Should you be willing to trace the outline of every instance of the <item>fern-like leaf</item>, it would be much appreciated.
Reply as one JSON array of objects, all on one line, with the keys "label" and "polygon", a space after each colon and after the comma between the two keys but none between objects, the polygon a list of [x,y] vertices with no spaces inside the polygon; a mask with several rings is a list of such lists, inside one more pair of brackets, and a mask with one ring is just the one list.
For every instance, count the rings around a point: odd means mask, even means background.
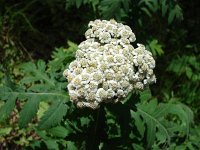
[{"label": "fern-like leaf", "polygon": [[[187,135],[189,132],[190,126],[193,121],[193,114],[191,110],[186,106],[180,103],[176,104],[171,102],[167,103],[162,103],[158,104],[156,99],[152,99],[149,103],[144,102],[140,104],[137,105],[137,110],[135,113],[132,109],[130,112],[132,117],[135,121],[135,125],[141,136],[142,138],[144,134],[144,123],[146,126],[146,130],[145,128],[147,140],[148,143],[146,147],[151,148],[158,136],[161,137],[162,135],[162,138],[158,138],[160,140],[159,143],[166,144],[166,142],[169,146],[171,138],[175,133],[180,132],[185,132]],[[171,121],[172,118],[180,121],[176,122]],[[171,117],[167,119],[166,119],[168,115],[171,115]]]},{"label": "fern-like leaf", "polygon": [[10,96],[8,101],[7,99],[7,101],[0,109],[0,115],[1,113],[0,118],[0,122],[5,121],[5,119],[9,117],[9,116],[13,110],[15,106],[16,97]]},{"label": "fern-like leaf", "polygon": [[[58,123],[62,120],[62,118],[65,114],[68,106],[63,103],[67,102],[69,101],[69,97],[67,93],[64,89],[65,83],[63,83],[64,79],[62,76],[62,70],[59,74],[59,77],[56,73],[57,69],[53,70],[54,64],[57,68],[65,70],[62,68],[63,64],[66,65],[70,60],[64,59],[66,55],[71,59],[74,59],[75,51],[77,49],[77,45],[71,42],[68,42],[69,48],[64,50],[68,51],[65,53],[62,48],[54,54],[54,61],[52,61],[47,64],[42,60],[37,61],[35,64],[31,62],[25,63],[19,66],[19,70],[23,73],[24,77],[20,80],[19,79],[19,84],[5,84],[0,87],[0,99],[6,102],[0,109],[0,121],[4,121],[10,114],[14,108],[16,98],[20,101],[25,101],[25,105],[23,105],[20,113],[19,124],[20,127],[26,127],[27,125],[38,112],[39,103],[42,101],[50,102],[50,103],[54,102],[50,108],[45,114],[42,119],[39,125],[42,128],[50,127]],[[63,105],[56,104],[61,101],[59,100],[62,99],[62,103]],[[55,61],[62,57],[62,61]],[[65,55],[63,57],[63,51]],[[51,117],[47,119],[50,115]],[[9,83],[5,82],[3,83]],[[59,109],[56,108],[61,108]]]}]

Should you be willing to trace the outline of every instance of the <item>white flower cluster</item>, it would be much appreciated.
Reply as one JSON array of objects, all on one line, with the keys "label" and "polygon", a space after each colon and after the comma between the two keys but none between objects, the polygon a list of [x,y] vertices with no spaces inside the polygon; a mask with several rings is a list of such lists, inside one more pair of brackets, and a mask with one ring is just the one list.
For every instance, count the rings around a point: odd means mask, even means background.
[{"label": "white flower cluster", "polygon": [[69,68],[64,71],[63,74],[68,80],[68,87],[70,98],[78,107],[89,107],[94,109],[98,108],[101,102],[117,102],[121,100],[127,96],[130,91],[135,90],[142,90],[151,83],[157,82],[153,71],[155,67],[155,61],[152,56],[151,52],[147,51],[142,44],[136,44],[139,46],[135,48],[129,43],[135,41],[136,39],[134,34],[129,26],[118,23],[114,20],[107,21],[105,20],[96,20],[90,22],[89,25],[90,28],[86,31],[85,36],[87,40],[83,41],[78,47],[79,48],[76,53],[76,60],[70,63]]}]

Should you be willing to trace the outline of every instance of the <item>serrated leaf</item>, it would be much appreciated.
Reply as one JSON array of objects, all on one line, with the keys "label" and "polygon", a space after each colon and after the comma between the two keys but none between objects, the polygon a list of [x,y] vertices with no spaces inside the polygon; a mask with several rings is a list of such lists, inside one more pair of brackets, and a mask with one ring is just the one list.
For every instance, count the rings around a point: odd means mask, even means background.
[{"label": "serrated leaf", "polygon": [[133,149],[136,150],[143,150],[145,149],[141,146],[135,143],[133,144],[132,145]]},{"label": "serrated leaf", "polygon": [[150,118],[146,120],[147,128],[147,143],[148,141],[147,147],[150,148],[151,148],[151,147],[153,144],[155,140],[156,128],[156,124],[154,120]]},{"label": "serrated leaf", "polygon": [[131,110],[130,109],[131,117],[136,121],[134,123],[142,138],[144,137],[145,128],[143,120],[141,118],[140,114]]},{"label": "serrated leaf", "polygon": [[103,18],[108,19],[110,19],[114,17],[117,19],[121,19],[122,15],[123,15],[121,7],[121,0],[109,1],[111,0],[102,0],[99,6],[99,9],[102,14]]},{"label": "serrated leaf", "polygon": [[1,126],[0,131],[0,136],[2,136],[10,134],[10,133],[12,129],[11,127],[3,128]]},{"label": "serrated leaf", "polygon": [[177,105],[172,105],[169,109],[169,113],[177,115],[182,122],[183,127],[188,135],[189,133],[189,131],[190,125],[193,120],[193,113],[190,113],[192,112],[188,110],[191,110],[184,105],[182,104],[175,104]]},{"label": "serrated leaf", "polygon": [[20,81],[21,84],[28,84],[39,80],[39,78],[27,76],[23,77]]},{"label": "serrated leaf", "polygon": [[[145,7],[147,10],[149,9],[150,11],[152,11],[152,12],[156,12],[158,8],[158,1],[156,0],[151,1],[151,0],[142,0],[139,2],[139,5],[140,5],[143,3],[147,6]],[[145,8],[143,7],[143,8]],[[146,7],[148,7],[146,8]],[[148,9],[147,8],[148,8]]]},{"label": "serrated leaf", "polygon": [[72,150],[77,150],[77,147],[76,147],[74,142],[70,141],[67,141],[67,149]]},{"label": "serrated leaf", "polygon": [[166,14],[168,9],[168,5],[166,5],[166,0],[162,0],[161,2],[161,6],[162,10],[161,8],[162,12],[162,13],[163,18]]},{"label": "serrated leaf", "polygon": [[183,15],[181,7],[177,4],[176,4],[174,8],[174,9],[169,12],[168,20],[168,24],[171,24],[175,19],[180,20],[184,19],[183,18]]},{"label": "serrated leaf", "polygon": [[[140,106],[136,109],[138,109],[138,111],[141,115],[145,121],[146,125],[147,123],[147,128],[148,138],[150,138],[148,144],[149,142],[148,146],[150,146],[153,142],[155,138],[154,136],[155,134],[150,137],[151,136],[150,133],[153,133],[155,130],[156,125],[157,127],[160,131],[161,129],[164,135],[165,135],[167,140],[168,140],[168,144],[170,140],[170,136],[169,132],[165,126],[156,118],[151,114],[147,112],[149,111],[144,109],[146,107],[142,107]],[[149,130],[151,131],[148,131]]]},{"label": "serrated leaf", "polygon": [[162,103],[160,103],[158,107],[154,110],[153,115],[157,118],[165,116],[168,112],[169,114],[169,109],[172,105],[170,102],[166,104]]},{"label": "serrated leaf", "polygon": [[186,67],[186,71],[185,69],[187,77],[190,79],[192,78],[193,72],[191,68],[190,67]]},{"label": "serrated leaf", "polygon": [[31,97],[30,98],[25,104],[21,112],[20,111],[20,115],[19,124],[20,128],[26,127],[27,125],[32,119],[36,114],[39,106],[40,99],[39,99],[35,96]]},{"label": "serrated leaf", "polygon": [[56,48],[55,51],[54,51],[52,56],[53,60],[51,60],[48,64],[48,71],[50,71],[54,72],[60,70],[64,70],[67,64],[68,63],[75,59],[75,53],[78,48],[77,44],[74,43],[70,41],[68,41],[68,43],[69,47],[67,49],[62,47],[60,48]]},{"label": "serrated leaf", "polygon": [[142,7],[141,10],[147,14],[145,15],[149,15],[147,16],[152,17],[152,15],[149,10],[145,7]]},{"label": "serrated leaf", "polygon": [[0,122],[5,121],[5,119],[7,119],[13,110],[15,106],[16,97],[11,95],[8,97],[8,99],[4,105],[2,107],[1,105],[0,112],[1,115],[0,116]]},{"label": "serrated leaf", "polygon": [[156,132],[156,138],[159,139],[159,144],[160,144],[163,143],[161,144],[166,143],[166,137],[164,132],[163,134],[163,130],[158,130],[158,132]]},{"label": "serrated leaf", "polygon": [[46,99],[53,100],[59,98],[63,98],[64,100],[65,101],[69,99],[69,96],[65,94],[67,93],[58,93],[58,92],[56,93],[55,91],[43,92],[39,93],[31,92],[25,92],[11,91],[7,91],[3,94],[5,95],[4,99],[6,96],[9,100],[9,97],[15,97],[15,98],[17,97],[21,99],[22,97],[23,99],[26,98],[26,99],[31,97],[33,96],[37,96],[37,98],[42,99]]},{"label": "serrated leaf", "polygon": [[90,122],[90,119],[87,117],[82,117],[80,118],[81,126],[88,126]]},{"label": "serrated leaf", "polygon": [[49,150],[59,150],[58,144],[57,144],[56,140],[46,140],[44,141],[46,145]]},{"label": "serrated leaf", "polygon": [[70,41],[67,41],[67,43],[69,46],[68,50],[69,48],[69,50],[76,51],[78,48],[77,44],[74,43]]},{"label": "serrated leaf", "polygon": [[173,10],[172,9],[169,13],[168,20],[168,24],[171,24],[175,17],[175,11]]},{"label": "serrated leaf", "polygon": [[38,125],[39,129],[46,129],[54,126],[58,124],[59,124],[62,119],[64,115],[66,115],[68,107],[67,105],[62,102],[64,101],[57,101],[57,102],[52,104],[52,105],[45,113],[41,119],[41,120]]},{"label": "serrated leaf", "polygon": [[1,99],[0,100],[7,100],[11,98],[9,97],[17,97],[18,93],[17,95],[15,92],[14,93],[12,89],[6,86],[2,86],[1,88],[0,86],[0,97]]},{"label": "serrated leaf", "polygon": [[[23,84],[23,82],[27,83],[30,83],[34,81],[43,81],[47,83],[52,86],[55,86],[54,80],[50,78],[48,74],[45,72],[46,68],[46,65],[44,61],[42,60],[38,60],[37,65],[33,64],[35,63],[30,62],[22,64],[20,67],[22,71],[23,72],[25,73],[25,77],[22,81]],[[28,80],[29,78],[30,80],[30,81]]]},{"label": "serrated leaf", "polygon": [[62,126],[58,126],[53,128],[52,128],[47,131],[54,136],[63,138],[67,136],[71,133],[73,132],[67,129]]},{"label": "serrated leaf", "polygon": [[140,93],[140,98],[141,102],[144,102],[152,98],[152,95],[150,89],[147,89],[141,92]]},{"label": "serrated leaf", "polygon": [[157,0],[153,0],[155,1],[146,1],[146,4],[151,11],[154,12],[157,10],[156,4]]},{"label": "serrated leaf", "polygon": [[162,45],[158,43],[158,40],[154,39],[150,41],[148,41],[148,46],[146,47],[150,49],[149,50],[153,53],[152,54],[156,56],[156,55],[160,55],[159,56],[163,54],[164,54],[164,52],[162,48]]},{"label": "serrated leaf", "polygon": [[82,0],[75,0],[76,4],[76,6],[78,9],[81,5],[82,4]]},{"label": "serrated leaf", "polygon": [[125,10],[127,13],[129,10],[129,0],[122,0],[122,3]]}]

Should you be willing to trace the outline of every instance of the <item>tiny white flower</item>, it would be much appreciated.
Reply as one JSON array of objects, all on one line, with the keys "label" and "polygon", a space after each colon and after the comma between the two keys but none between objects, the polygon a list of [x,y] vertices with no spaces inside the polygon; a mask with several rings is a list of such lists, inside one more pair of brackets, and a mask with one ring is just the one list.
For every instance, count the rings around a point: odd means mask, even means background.
[{"label": "tiny white flower", "polygon": [[82,81],[80,77],[81,76],[77,76],[72,80],[71,84],[72,82],[72,86],[73,85],[77,88],[81,87],[81,81]]},{"label": "tiny white flower", "polygon": [[97,82],[101,82],[103,78],[103,74],[99,71],[98,72],[94,72],[92,76],[92,79]]},{"label": "tiny white flower", "polygon": [[133,33],[131,33],[129,39],[130,42],[134,42],[136,39],[135,34]]},{"label": "tiny white flower", "polygon": [[115,90],[117,90],[119,87],[120,89],[120,87],[119,83],[113,80],[109,80],[111,81],[108,81],[110,89]]},{"label": "tiny white flower", "polygon": [[110,99],[114,97],[115,96],[115,92],[111,89],[108,89],[107,92],[107,98]]},{"label": "tiny white flower", "polygon": [[92,29],[88,29],[85,33],[85,36],[88,40],[88,38],[92,37],[93,33],[93,30]]},{"label": "tiny white flower", "polygon": [[90,78],[90,74],[86,73],[82,73],[81,76],[81,84],[85,84],[89,83],[91,76]]},{"label": "tiny white flower", "polygon": [[77,102],[78,100],[78,96],[79,96],[77,92],[75,91],[71,91],[73,90],[69,91],[70,100],[73,102]]},{"label": "tiny white flower", "polygon": [[83,69],[81,68],[76,68],[75,70],[74,68],[74,73],[77,75],[81,74],[81,73]]},{"label": "tiny white flower", "polygon": [[122,89],[118,89],[117,91],[117,95],[120,97],[124,96],[124,91]]},{"label": "tiny white flower", "polygon": [[136,82],[136,84],[134,86],[135,89],[142,90],[144,89],[144,84],[141,82]]},{"label": "tiny white flower", "polygon": [[109,43],[111,39],[111,35],[107,32],[101,32],[99,35],[99,39],[101,42],[102,43]]},{"label": "tiny white flower", "polygon": [[106,91],[102,88],[100,88],[97,90],[96,97],[101,99],[98,100],[102,101],[102,100],[107,98],[107,91]]},{"label": "tiny white flower", "polygon": [[92,81],[87,85],[89,85],[89,89],[92,91],[96,91],[98,87],[98,82]]},{"label": "tiny white flower", "polygon": [[104,81],[102,85],[102,87],[104,90],[108,90],[109,88],[109,83],[106,81]]},{"label": "tiny white flower", "polygon": [[68,70],[66,69],[65,71],[64,69],[63,76],[67,78],[68,74]]}]

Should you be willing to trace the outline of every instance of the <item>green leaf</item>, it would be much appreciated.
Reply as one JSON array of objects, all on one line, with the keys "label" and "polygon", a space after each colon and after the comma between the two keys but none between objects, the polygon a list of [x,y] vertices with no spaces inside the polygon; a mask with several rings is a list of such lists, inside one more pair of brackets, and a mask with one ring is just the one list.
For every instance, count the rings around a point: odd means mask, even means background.
[{"label": "green leaf", "polygon": [[[3,115],[0,115],[0,121],[4,121],[7,118],[14,108],[15,104],[15,100],[18,99],[22,101],[25,100],[29,101],[27,102],[26,102],[20,113],[20,117],[19,122],[20,127],[25,127],[31,120],[37,112],[39,102],[43,100],[47,102],[54,101],[59,99],[63,99],[63,102],[67,102],[69,100],[69,96],[67,95],[66,91],[62,90],[61,87],[57,86],[57,88],[50,88],[49,84],[45,84],[37,83],[39,84],[34,84],[28,89],[26,89],[26,86],[22,87],[18,85],[15,87],[15,91],[10,88],[5,86],[4,87],[0,87],[0,100],[7,100],[5,104],[0,109],[0,113]],[[39,62],[38,65],[41,71],[44,71],[44,62]],[[56,81],[55,79],[52,80]],[[27,64],[28,63],[24,64],[27,65]]]},{"label": "green leaf", "polygon": [[82,2],[82,0],[75,0],[76,2],[76,7],[79,8],[81,6]]},{"label": "green leaf", "polygon": [[67,136],[71,133],[73,132],[67,129],[62,126],[58,126],[53,128],[52,128],[47,131],[54,136],[58,137],[63,138]]},{"label": "green leaf", "polygon": [[76,147],[74,142],[68,141],[67,142],[67,149],[72,150],[77,150],[77,147]]},{"label": "green leaf", "polygon": [[[140,6],[143,3],[145,4],[145,8],[147,10],[149,9],[150,11],[155,12],[157,11],[158,8],[158,1],[157,0],[153,0],[153,1],[152,0],[142,0],[139,3]],[[146,7],[148,7],[146,8]],[[147,9],[147,8],[149,8]],[[144,8],[144,7],[143,7]]]},{"label": "green leaf", "polygon": [[190,67],[186,67],[186,74],[189,79],[191,79],[193,74],[193,72],[191,68]]},{"label": "green leaf", "polygon": [[46,129],[54,126],[60,123],[60,122],[63,118],[64,115],[66,115],[68,107],[67,105],[62,102],[64,101],[58,101],[54,103],[53,103],[51,107],[47,110],[41,119],[41,120],[38,125],[39,129]]},{"label": "green leaf", "polygon": [[103,18],[108,19],[110,19],[114,17],[117,19],[121,19],[123,16],[123,12],[125,11],[122,11],[121,6],[121,0],[117,0],[113,1],[109,0],[102,0],[99,6],[99,9],[103,17]]},{"label": "green leaf", "polygon": [[12,129],[11,127],[6,127],[8,128],[0,128],[0,136],[4,136],[10,134],[10,133]]},{"label": "green leaf", "polygon": [[15,97],[17,97],[17,93],[16,95],[11,88],[6,86],[0,86],[0,100],[7,100],[13,97],[17,98]]},{"label": "green leaf", "polygon": [[160,130],[161,130],[166,137],[168,141],[168,144],[170,140],[170,136],[169,132],[165,126],[156,118],[147,112],[142,109],[138,107],[138,112],[141,113],[142,116],[145,120],[146,125],[147,123],[147,135],[148,147],[149,147],[154,143],[156,131],[156,125],[159,129]]},{"label": "green leaf", "polygon": [[123,7],[127,13],[129,10],[129,0],[122,0]]},{"label": "green leaf", "polygon": [[133,144],[132,145],[133,149],[136,150],[143,150],[145,149],[141,146],[135,143]]},{"label": "green leaf", "polygon": [[40,99],[39,99],[35,96],[31,97],[30,98],[25,104],[21,112],[20,113],[19,126],[22,128],[27,126],[27,125],[32,119],[36,114],[39,106]]},{"label": "green leaf", "polygon": [[163,18],[166,14],[168,9],[168,5],[166,4],[166,0],[162,0],[161,2],[161,6],[162,10],[161,8],[162,12],[162,13]]},{"label": "green leaf", "polygon": [[48,71],[50,71],[54,72],[60,70],[62,71],[67,68],[66,67],[67,63],[69,63],[73,60],[75,59],[75,53],[78,48],[78,46],[74,43],[70,41],[68,41],[69,48],[66,48],[68,49],[62,47],[60,48],[56,48],[55,51],[54,51],[52,56],[53,60],[49,61],[48,66]]},{"label": "green leaf", "polygon": [[147,89],[141,92],[140,93],[140,98],[141,102],[144,102],[152,98],[152,95],[150,89]]},{"label": "green leaf", "polygon": [[193,114],[189,108],[182,104],[175,104],[177,105],[172,105],[169,109],[169,113],[177,115],[182,122],[182,126],[184,126],[181,128],[185,129],[185,131],[188,135],[189,133],[190,124],[193,122]]},{"label": "green leaf", "polygon": [[147,16],[152,17],[152,15],[150,11],[145,7],[142,7],[141,10],[147,14],[145,15],[149,15]]},{"label": "green leaf", "polygon": [[156,55],[160,55],[159,56],[163,54],[164,54],[164,52],[162,48],[162,45],[158,43],[158,40],[154,39],[150,41],[148,41],[148,46],[147,47],[152,53],[152,54],[156,56]]},{"label": "green leaf", "polygon": [[169,110],[170,108],[173,104],[172,105],[170,101],[169,103],[164,104],[166,103],[160,103],[158,107],[154,110],[153,115],[157,118],[165,116],[168,112],[169,114]]},{"label": "green leaf", "polygon": [[29,84],[33,82],[40,80],[39,79],[35,77],[26,76],[24,77],[20,80],[21,85],[22,84]]},{"label": "green leaf", "polygon": [[69,46],[68,50],[71,51],[76,51],[78,48],[77,44],[74,43],[70,41],[67,41],[67,43]]},{"label": "green leaf", "polygon": [[168,20],[168,24],[171,24],[175,19],[180,20],[184,19],[183,18],[183,15],[181,7],[177,4],[176,4],[174,8],[174,9],[169,12]]},{"label": "green leaf", "polygon": [[169,13],[168,20],[168,24],[171,24],[175,17],[175,15],[176,15],[174,10],[171,10]]},{"label": "green leaf", "polygon": [[21,83],[30,83],[34,81],[41,81],[46,83],[50,85],[51,86],[55,86],[55,80],[51,79],[47,73],[45,72],[46,68],[46,65],[44,61],[43,60],[39,60],[36,66],[34,63],[30,62],[22,64],[20,67],[23,73],[24,71],[25,75],[24,79],[21,80]]},{"label": "green leaf", "polygon": [[140,114],[131,110],[130,109],[131,117],[136,121],[134,123],[142,138],[144,137],[145,128],[143,120],[141,118]]},{"label": "green leaf", "polygon": [[60,93],[60,91],[56,93],[56,91],[43,92],[39,93],[31,92],[26,92],[10,91],[6,91],[3,93],[7,99],[9,99],[9,97],[17,97],[17,96],[21,98],[23,97],[28,98],[32,97],[33,96],[37,96],[37,98],[42,98],[40,99],[45,98],[43,99],[47,98],[46,99],[48,98],[53,100],[54,99],[60,97],[64,99],[68,99],[69,97],[69,96],[65,94],[67,93]]},{"label": "green leaf", "polygon": [[87,117],[82,117],[80,118],[81,126],[88,126],[90,122],[90,119]]},{"label": "green leaf", "polygon": [[54,140],[46,140],[44,141],[46,145],[49,150],[59,150],[59,148],[57,142]]},{"label": "green leaf", "polygon": [[[193,117],[193,113],[190,108],[183,104],[179,103],[177,104],[173,103],[172,99],[169,103],[161,103],[158,105],[156,98],[147,103],[139,104],[137,106],[137,111],[135,112],[131,111],[131,117],[135,120],[135,124],[140,134],[143,135],[144,130],[142,126],[145,126],[142,124],[146,124],[146,129],[148,145],[146,145],[150,148],[154,143],[156,138],[160,144],[167,143],[168,143],[169,145],[171,136],[175,136],[173,135],[178,133],[177,132],[185,133],[188,135],[190,130],[190,126],[193,121],[194,115]],[[173,118],[173,121],[171,121],[171,118]],[[170,113],[170,118],[169,116]]]},{"label": "green leaf", "polygon": [[8,95],[8,100],[6,102],[0,109],[0,115],[1,113],[0,118],[0,122],[6,121],[4,120],[7,119],[13,110],[15,106],[16,97],[11,95],[9,97]]},{"label": "green leaf", "polygon": [[147,128],[147,143],[148,141],[147,147],[150,148],[152,148],[150,147],[154,144],[156,131],[156,122],[151,118],[150,118],[146,120]]}]

